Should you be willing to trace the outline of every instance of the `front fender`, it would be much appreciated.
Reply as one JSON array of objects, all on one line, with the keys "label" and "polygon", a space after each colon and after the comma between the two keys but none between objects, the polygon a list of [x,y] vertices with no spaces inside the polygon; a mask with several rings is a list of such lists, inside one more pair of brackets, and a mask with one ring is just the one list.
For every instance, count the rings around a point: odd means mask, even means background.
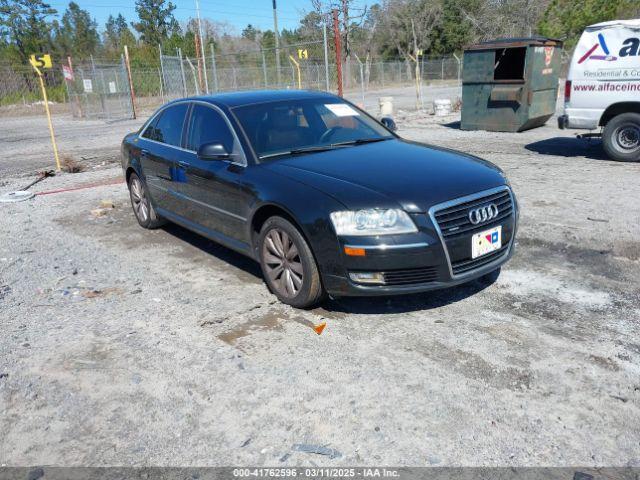
[{"label": "front fender", "polygon": [[293,220],[309,244],[316,258],[321,274],[336,274],[340,271],[340,256],[339,243],[330,220],[330,212],[347,208],[340,202],[326,193],[291,179],[264,170],[265,176],[262,182],[262,189],[251,206],[248,225],[247,238],[253,238],[256,221],[266,209],[283,211]]}]

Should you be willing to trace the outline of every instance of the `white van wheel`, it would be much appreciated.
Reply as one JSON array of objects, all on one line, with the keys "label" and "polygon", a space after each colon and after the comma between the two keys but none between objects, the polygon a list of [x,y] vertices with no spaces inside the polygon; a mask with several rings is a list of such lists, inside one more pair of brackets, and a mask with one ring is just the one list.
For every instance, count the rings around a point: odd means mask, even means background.
[{"label": "white van wheel", "polygon": [[618,115],[610,120],[605,127],[603,133],[603,142],[604,150],[610,158],[620,161],[640,161],[640,114],[636,113],[626,113]]}]

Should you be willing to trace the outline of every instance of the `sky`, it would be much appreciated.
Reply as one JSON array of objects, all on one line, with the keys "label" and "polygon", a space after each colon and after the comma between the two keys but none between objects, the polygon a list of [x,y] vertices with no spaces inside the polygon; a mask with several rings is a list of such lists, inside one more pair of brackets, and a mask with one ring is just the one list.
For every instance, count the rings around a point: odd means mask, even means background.
[{"label": "sky", "polygon": [[[217,21],[226,22],[235,28],[238,34],[249,23],[262,30],[273,29],[272,0],[235,0],[231,1],[217,0],[200,0],[201,17]],[[93,18],[97,20],[100,33],[104,28],[104,24],[110,14],[115,16],[120,12],[129,22],[136,19],[135,6],[135,0],[76,0],[80,7],[89,11]],[[278,28],[295,28],[299,23],[299,19],[307,12],[313,10],[311,0],[277,0]],[[195,0],[170,0],[177,6],[174,15],[181,24],[185,23],[189,18],[196,17]],[[50,0],[49,4],[58,10],[60,17],[68,5],[68,0]],[[360,7],[366,4],[366,0],[357,0],[354,4],[354,8]]]}]

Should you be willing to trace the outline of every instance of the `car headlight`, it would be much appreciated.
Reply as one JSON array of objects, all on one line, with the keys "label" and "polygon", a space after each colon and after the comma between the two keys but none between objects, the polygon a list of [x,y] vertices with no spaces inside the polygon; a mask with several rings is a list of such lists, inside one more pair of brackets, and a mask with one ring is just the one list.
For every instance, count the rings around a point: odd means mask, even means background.
[{"label": "car headlight", "polygon": [[369,210],[347,211],[339,211],[330,213],[330,217],[337,234],[349,236],[378,235],[412,233],[417,232],[417,228],[407,213],[399,209],[367,209]]}]

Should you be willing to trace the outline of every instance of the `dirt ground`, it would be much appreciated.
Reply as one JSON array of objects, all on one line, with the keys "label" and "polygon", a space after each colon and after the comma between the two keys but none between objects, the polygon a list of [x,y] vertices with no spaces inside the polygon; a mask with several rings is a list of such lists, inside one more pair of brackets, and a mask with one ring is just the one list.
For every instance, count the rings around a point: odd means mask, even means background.
[{"label": "dirt ground", "polygon": [[[471,152],[495,162],[507,172],[521,205],[521,221],[515,256],[494,281],[475,282],[453,289],[407,297],[333,300],[312,311],[299,311],[279,304],[264,285],[256,263],[174,225],[148,232],[136,224],[118,168],[107,161],[117,157],[120,137],[135,124],[103,125],[104,136],[88,135],[108,164],[83,173],[61,175],[37,184],[32,191],[107,184],[69,192],[41,195],[27,202],[0,206],[0,465],[257,465],[640,466],[640,182],[640,165],[607,161],[598,142],[578,140],[553,124],[521,134],[462,132],[455,115],[443,119],[410,113],[397,116],[401,136]],[[4,160],[1,193],[24,184],[26,169],[10,169]],[[295,444],[325,445],[335,453],[331,457],[297,451]],[[47,146],[45,134],[23,157]],[[103,199],[116,206],[93,216]],[[323,321],[328,324],[321,336],[309,328]],[[75,139],[64,146],[74,153]]]}]

